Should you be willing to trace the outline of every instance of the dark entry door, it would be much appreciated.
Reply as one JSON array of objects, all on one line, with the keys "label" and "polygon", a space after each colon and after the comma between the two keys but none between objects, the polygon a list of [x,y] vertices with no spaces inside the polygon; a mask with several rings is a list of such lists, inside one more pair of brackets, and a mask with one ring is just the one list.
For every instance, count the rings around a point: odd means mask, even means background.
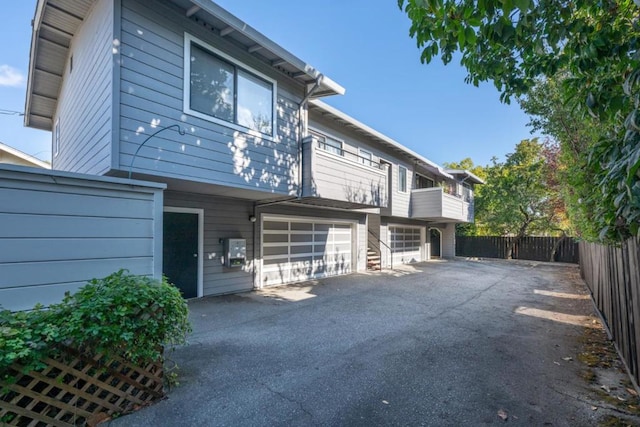
[{"label": "dark entry door", "polygon": [[184,298],[190,298],[197,297],[198,259],[198,214],[171,212],[164,212],[163,245],[163,273],[169,281],[180,289]]},{"label": "dark entry door", "polygon": [[439,231],[435,229],[430,229],[430,252],[431,258],[437,258],[441,257],[441,236]]}]

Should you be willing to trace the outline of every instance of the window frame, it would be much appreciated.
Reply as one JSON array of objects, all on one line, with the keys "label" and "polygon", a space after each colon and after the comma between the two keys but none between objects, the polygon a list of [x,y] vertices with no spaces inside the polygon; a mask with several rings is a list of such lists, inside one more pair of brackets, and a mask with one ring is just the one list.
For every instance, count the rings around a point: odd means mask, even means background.
[{"label": "window frame", "polygon": [[[247,65],[198,38],[186,32],[184,34],[183,79],[183,113],[236,130],[255,136],[271,140],[277,140],[277,81],[274,79]],[[191,109],[191,48],[192,44],[196,44],[201,49],[234,67],[234,122],[229,121]],[[272,105],[271,134],[267,134],[244,126],[236,122],[238,119],[238,69],[271,84]]]},{"label": "window frame", "polygon": [[[419,173],[415,173],[414,183],[414,187],[415,189],[419,189],[432,188],[436,186],[435,179]],[[418,186],[418,181],[421,180],[429,181],[431,184],[430,186],[428,185],[424,187],[420,186]]]},{"label": "window frame", "polygon": [[59,153],[60,149],[60,120],[58,117],[55,122],[53,134],[53,145],[52,149],[54,158],[55,157],[57,157]]},{"label": "window frame", "polygon": [[[373,158],[373,154],[371,151],[358,147],[358,159],[360,163],[366,166],[372,166],[374,161]],[[368,154],[369,158],[365,158],[362,154],[364,153]]]},{"label": "window frame", "polygon": [[[398,192],[403,193],[407,193],[408,191],[408,177],[407,179],[408,172],[408,168],[404,166],[400,165],[398,165]],[[404,190],[401,185],[403,182],[400,178],[401,174],[404,169]]]},{"label": "window frame", "polygon": [[[317,129],[309,126],[308,130],[309,134],[313,136],[318,139],[323,139],[323,143],[327,146],[338,149],[339,153],[325,149],[323,150],[326,152],[344,157],[344,141],[331,135]],[[327,143],[328,139],[340,144],[339,148],[331,145]]]}]

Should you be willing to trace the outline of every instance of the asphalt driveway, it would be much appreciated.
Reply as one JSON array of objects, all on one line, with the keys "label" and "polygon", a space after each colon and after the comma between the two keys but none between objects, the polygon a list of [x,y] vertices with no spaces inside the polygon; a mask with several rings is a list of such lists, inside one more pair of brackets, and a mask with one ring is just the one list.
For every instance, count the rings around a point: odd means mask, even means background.
[{"label": "asphalt driveway", "polygon": [[585,330],[598,325],[576,267],[531,262],[477,261],[457,261],[409,265],[393,272],[354,275],[238,295],[197,300],[190,304],[194,329],[189,344],[167,355],[180,366],[180,385],[170,391],[166,400],[108,423],[115,426],[404,425],[450,426],[503,424],[568,426],[595,425],[602,413],[593,409],[593,391],[580,376],[581,368],[577,356]]}]

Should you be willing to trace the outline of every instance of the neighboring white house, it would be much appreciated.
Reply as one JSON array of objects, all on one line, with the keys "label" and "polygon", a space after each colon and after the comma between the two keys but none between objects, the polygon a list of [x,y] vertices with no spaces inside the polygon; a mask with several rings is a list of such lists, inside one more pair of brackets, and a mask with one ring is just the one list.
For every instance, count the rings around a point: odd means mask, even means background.
[{"label": "neighboring white house", "polygon": [[369,256],[382,256],[382,265],[427,260],[433,256],[452,257],[455,253],[455,223],[473,221],[473,185],[483,182],[464,171],[448,171],[319,99],[345,93],[344,88],[221,7],[207,0],[38,0],[34,21],[25,118],[27,126],[53,131],[53,169],[144,180],[164,183],[163,272],[189,297],[237,292],[265,286],[366,270]]},{"label": "neighboring white house", "polygon": [[51,169],[51,165],[48,163],[23,152],[0,142],[0,163],[35,167],[47,169]]}]

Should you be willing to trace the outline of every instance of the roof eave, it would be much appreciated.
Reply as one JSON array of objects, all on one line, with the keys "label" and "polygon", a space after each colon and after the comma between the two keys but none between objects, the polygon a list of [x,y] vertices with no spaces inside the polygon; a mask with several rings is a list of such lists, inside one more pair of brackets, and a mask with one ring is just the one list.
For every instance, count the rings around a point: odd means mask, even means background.
[{"label": "roof eave", "polygon": [[[39,32],[38,30],[42,21],[42,13],[46,0],[38,0],[34,14],[34,17],[31,23],[32,29],[32,35],[30,49],[27,85],[25,104],[24,126],[31,127],[31,101],[33,94],[33,84],[35,65],[35,58],[37,46],[37,40],[39,36]],[[51,130],[51,126],[47,129],[46,127],[37,126],[37,128],[44,130]]]},{"label": "roof eave", "polygon": [[316,69],[302,60],[255,29],[211,0],[190,0],[192,4],[200,8],[200,10],[212,15],[221,20],[232,29],[241,33],[250,39],[258,45],[278,56],[309,77],[314,80],[323,75],[323,78],[319,89],[316,93],[314,97],[334,95],[343,95],[345,92],[345,88],[321,73]]},{"label": "roof eave", "polygon": [[475,184],[485,184],[485,181],[476,175],[471,172],[467,170],[459,169],[447,169],[446,171],[451,174],[454,175],[463,175],[466,177],[465,180],[469,180],[473,182]]},{"label": "roof eave", "polygon": [[386,144],[412,158],[426,167],[430,169],[435,173],[445,178],[453,179],[453,177],[440,166],[423,156],[409,149],[403,145],[378,131],[368,126],[354,118],[339,110],[319,100],[311,100],[310,103],[322,110],[337,117],[342,120],[347,122],[373,137],[384,142]]}]

